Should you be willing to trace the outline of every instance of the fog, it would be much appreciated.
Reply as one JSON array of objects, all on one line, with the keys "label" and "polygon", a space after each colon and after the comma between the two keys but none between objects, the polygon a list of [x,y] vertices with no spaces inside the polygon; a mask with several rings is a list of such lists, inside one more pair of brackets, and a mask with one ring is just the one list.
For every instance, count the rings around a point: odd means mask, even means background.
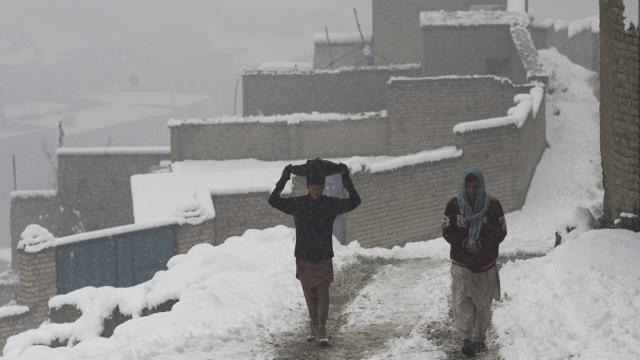
[{"label": "fog", "polygon": [[[164,120],[178,113],[184,116],[211,116],[234,113],[234,89],[240,68],[268,61],[311,61],[313,53],[313,34],[324,30],[325,25],[331,32],[354,32],[356,27],[352,8],[356,8],[364,31],[371,31],[371,0],[214,0],[0,0],[0,105],[4,104],[4,118],[0,115],[0,165],[3,171],[0,181],[0,246],[8,246],[9,191],[14,188],[10,159],[15,154],[18,161],[18,189],[55,189],[55,165],[47,157],[55,152],[58,139],[57,127],[59,119],[68,119],[66,146],[169,145]],[[143,101],[134,95],[118,104],[139,105],[140,115],[131,118],[131,122],[110,120],[86,129],[74,128],[76,113],[85,108],[104,104],[103,98],[122,93],[152,93],[154,97]],[[530,0],[531,11],[540,19],[551,17],[570,20],[597,15],[597,0]],[[638,0],[629,1],[629,12],[637,24]],[[126,118],[109,106],[104,115],[108,119]],[[151,112],[153,103],[162,102],[162,111]],[[182,103],[175,99],[179,95],[184,95]],[[51,112],[59,117],[46,117]]]}]

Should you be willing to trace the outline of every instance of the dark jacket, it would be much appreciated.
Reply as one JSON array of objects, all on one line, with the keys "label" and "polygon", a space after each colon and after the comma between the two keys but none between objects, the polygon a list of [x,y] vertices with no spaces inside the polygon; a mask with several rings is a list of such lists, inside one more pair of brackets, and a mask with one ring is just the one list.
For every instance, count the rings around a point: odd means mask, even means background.
[{"label": "dark jacket", "polygon": [[482,272],[487,270],[494,266],[498,257],[499,249],[499,245],[504,239],[507,233],[503,210],[499,201],[492,197],[485,217],[486,221],[481,227],[479,240],[480,248],[480,252],[476,254],[472,254],[466,251],[463,244],[468,237],[468,229],[457,227],[457,216],[459,212],[457,197],[453,197],[448,203],[445,210],[445,214],[449,219],[449,226],[443,228],[443,235],[447,242],[451,244],[450,256],[453,262],[466,267],[476,273]]},{"label": "dark jacket", "polygon": [[279,181],[269,198],[269,204],[280,211],[294,216],[296,231],[295,257],[315,261],[334,257],[332,243],[333,225],[337,215],[351,211],[361,204],[361,198],[350,181],[346,182],[344,185],[349,194],[349,199],[322,196],[314,201],[310,195],[288,198],[279,197],[286,182]]}]

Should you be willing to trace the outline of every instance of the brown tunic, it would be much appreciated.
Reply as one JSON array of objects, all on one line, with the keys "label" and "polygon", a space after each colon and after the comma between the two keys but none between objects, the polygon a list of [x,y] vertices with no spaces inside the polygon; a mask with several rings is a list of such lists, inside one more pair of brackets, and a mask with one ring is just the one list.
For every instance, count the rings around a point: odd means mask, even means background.
[{"label": "brown tunic", "polygon": [[296,258],[296,278],[299,279],[303,288],[314,288],[321,285],[327,285],[333,282],[333,268],[332,259],[324,259],[316,261],[312,261],[300,258]]}]

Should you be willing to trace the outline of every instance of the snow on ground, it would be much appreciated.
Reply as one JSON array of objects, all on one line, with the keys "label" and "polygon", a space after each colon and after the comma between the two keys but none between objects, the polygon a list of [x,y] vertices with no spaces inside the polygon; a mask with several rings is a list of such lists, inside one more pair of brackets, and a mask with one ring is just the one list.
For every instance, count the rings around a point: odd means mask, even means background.
[{"label": "snow on ground", "polygon": [[554,49],[540,51],[541,59],[550,75],[547,103],[547,138],[550,146],[543,155],[533,177],[525,203],[521,210],[507,214],[508,234],[501,248],[502,252],[526,251],[531,252],[545,252],[553,248],[555,231],[575,222],[575,214],[578,208],[586,208],[597,218],[601,213],[603,191],[601,187],[602,171],[600,162],[599,139],[599,104],[590,86],[590,80],[595,74],[573,63]]},{"label": "snow on ground", "polygon": [[439,260],[420,260],[420,262],[409,262],[398,266],[392,265],[385,266],[360,293],[356,299],[350,304],[346,311],[348,318],[345,328],[378,325],[386,325],[399,328],[408,327],[408,335],[387,340],[384,351],[369,358],[371,360],[394,359],[446,359],[446,354],[439,349],[419,331],[425,327],[427,322],[436,321],[446,321],[449,309],[448,301],[450,285],[449,268],[447,260]]},{"label": "snow on ground", "polygon": [[563,244],[545,257],[509,263],[501,269],[501,281],[508,300],[496,309],[494,316],[494,324],[500,339],[502,353],[506,359],[640,359],[640,334],[637,329],[640,322],[640,264],[637,258],[640,253],[640,234],[622,230],[594,230]]}]

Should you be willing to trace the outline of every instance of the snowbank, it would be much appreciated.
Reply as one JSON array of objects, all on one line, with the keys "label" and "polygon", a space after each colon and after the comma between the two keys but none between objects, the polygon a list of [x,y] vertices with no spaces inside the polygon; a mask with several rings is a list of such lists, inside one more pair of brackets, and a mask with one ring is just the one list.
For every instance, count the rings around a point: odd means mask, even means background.
[{"label": "snowbank", "polygon": [[562,245],[545,257],[508,263],[501,269],[501,280],[506,299],[494,312],[494,325],[500,339],[502,355],[508,359],[559,359],[563,358],[582,359],[640,359],[640,339],[637,332],[640,321],[640,264],[637,259],[640,249],[640,234],[622,230],[594,230]]},{"label": "snowbank", "polygon": [[[195,245],[187,254],[175,255],[168,263],[168,270],[157,272],[151,280],[131,288],[89,287],[55,297],[49,301],[50,308],[72,303],[82,311],[82,315],[75,323],[63,324],[45,323],[39,328],[9,338],[4,353],[7,359],[118,359],[153,359],[160,355],[182,355],[186,353],[201,353],[217,359],[249,358],[252,351],[263,353],[266,359],[271,349],[268,343],[270,334],[289,330],[305,320],[305,310],[302,295],[295,277],[294,244],[295,233],[293,229],[280,226],[264,230],[249,230],[239,237],[230,237],[224,244],[214,247],[208,244]],[[343,247],[334,238],[335,268],[339,269],[355,261],[358,256],[391,258],[430,257],[440,259],[447,254],[448,248],[443,240],[408,245],[404,248],[384,249],[362,249],[357,242]],[[117,306],[123,315],[131,315],[133,319],[116,328],[113,336],[107,339],[98,337],[102,330],[102,322]],[[142,317],[144,308],[152,308],[171,299],[179,300],[170,311]],[[33,345],[47,343],[54,339],[70,339],[73,347],[52,348]]]},{"label": "snowbank", "polygon": [[11,199],[24,199],[45,198],[49,198],[49,199],[57,197],[57,190],[17,190],[11,192],[10,195]]}]

